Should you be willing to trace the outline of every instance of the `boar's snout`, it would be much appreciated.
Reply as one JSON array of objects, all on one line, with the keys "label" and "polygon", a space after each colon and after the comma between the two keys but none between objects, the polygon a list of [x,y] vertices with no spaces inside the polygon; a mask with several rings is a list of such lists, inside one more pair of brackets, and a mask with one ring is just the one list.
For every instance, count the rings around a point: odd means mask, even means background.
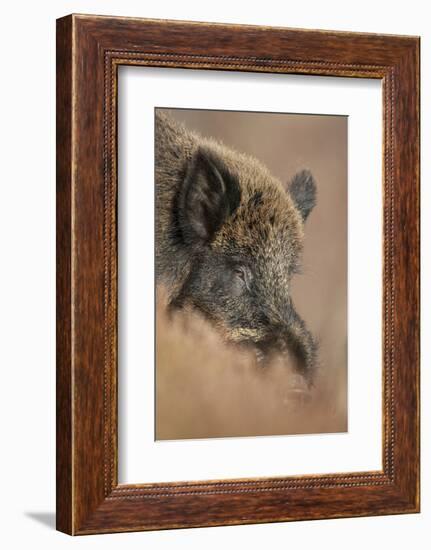
[{"label": "boar's snout", "polygon": [[275,360],[288,362],[294,371],[301,374],[310,386],[311,386],[315,372],[317,359],[317,345],[311,333],[306,327],[304,322],[293,307],[291,306],[286,317],[286,321],[269,327],[266,332],[268,335],[249,343],[254,349],[256,356],[259,365],[263,367]]}]

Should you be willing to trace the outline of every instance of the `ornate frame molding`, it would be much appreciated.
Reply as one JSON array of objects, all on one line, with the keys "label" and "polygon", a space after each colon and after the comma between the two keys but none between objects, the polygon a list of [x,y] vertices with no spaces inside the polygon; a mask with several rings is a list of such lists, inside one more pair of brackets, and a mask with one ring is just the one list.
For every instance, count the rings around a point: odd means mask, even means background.
[{"label": "ornate frame molding", "polygon": [[[419,511],[419,214],[419,42],[418,38],[345,33],[85,16],[71,16],[58,20],[57,144],[58,248],[57,528],[71,534],[366,515],[413,512]],[[116,222],[117,172],[117,70],[119,65],[131,65],[342,76],[383,80],[384,126],[384,192],[383,339],[383,471],[199,482],[119,485],[117,474],[117,257]]]}]

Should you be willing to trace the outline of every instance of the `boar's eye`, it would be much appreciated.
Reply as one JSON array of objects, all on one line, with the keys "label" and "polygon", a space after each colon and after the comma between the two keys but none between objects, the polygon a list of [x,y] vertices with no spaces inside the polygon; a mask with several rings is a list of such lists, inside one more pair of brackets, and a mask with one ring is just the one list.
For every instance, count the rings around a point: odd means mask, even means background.
[{"label": "boar's eye", "polygon": [[235,275],[244,282],[245,282],[245,275],[244,271],[240,268],[235,268],[234,271]]},{"label": "boar's eye", "polygon": [[243,286],[250,290],[251,275],[247,269],[245,267],[241,266],[236,266],[233,268],[233,272],[237,281]]}]

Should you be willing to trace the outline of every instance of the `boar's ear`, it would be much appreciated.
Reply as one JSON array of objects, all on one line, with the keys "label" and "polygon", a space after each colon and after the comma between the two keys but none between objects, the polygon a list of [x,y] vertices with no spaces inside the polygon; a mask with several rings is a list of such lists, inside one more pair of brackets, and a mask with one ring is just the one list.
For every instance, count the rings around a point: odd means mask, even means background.
[{"label": "boar's ear", "polygon": [[184,182],[178,198],[178,214],[180,227],[185,241],[190,244],[209,242],[227,218],[231,215],[238,206],[240,201],[240,191],[238,183],[228,172],[222,160],[213,153],[200,148],[194,154],[190,161]]},{"label": "boar's ear", "polygon": [[310,171],[304,170],[295,175],[288,185],[287,189],[301,214],[303,221],[305,221],[316,203],[316,185],[313,177]]}]

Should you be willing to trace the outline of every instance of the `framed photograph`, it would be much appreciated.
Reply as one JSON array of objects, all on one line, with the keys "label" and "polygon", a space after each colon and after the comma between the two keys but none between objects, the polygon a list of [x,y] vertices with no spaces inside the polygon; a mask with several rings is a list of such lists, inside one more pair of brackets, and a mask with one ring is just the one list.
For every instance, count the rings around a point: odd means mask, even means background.
[{"label": "framed photograph", "polygon": [[57,528],[68,535],[419,512],[419,38],[415,37],[78,15],[57,20]]}]

